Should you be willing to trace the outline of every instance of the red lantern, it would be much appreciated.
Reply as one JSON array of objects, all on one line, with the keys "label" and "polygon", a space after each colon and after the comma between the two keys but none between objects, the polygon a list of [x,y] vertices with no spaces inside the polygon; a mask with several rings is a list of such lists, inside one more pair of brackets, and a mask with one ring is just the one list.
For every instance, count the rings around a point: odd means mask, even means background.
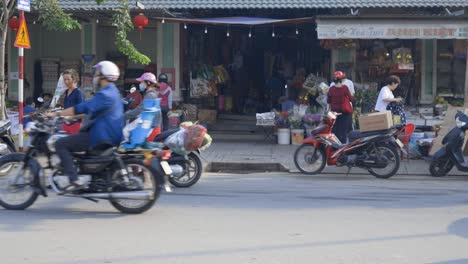
[{"label": "red lantern", "polygon": [[140,15],[135,16],[133,20],[134,24],[140,32],[141,31],[142,31],[144,27],[148,25],[148,18],[142,13],[138,14]]},{"label": "red lantern", "polygon": [[15,16],[13,16],[10,20],[9,18],[8,24],[12,31],[17,32],[20,26],[20,20]]}]

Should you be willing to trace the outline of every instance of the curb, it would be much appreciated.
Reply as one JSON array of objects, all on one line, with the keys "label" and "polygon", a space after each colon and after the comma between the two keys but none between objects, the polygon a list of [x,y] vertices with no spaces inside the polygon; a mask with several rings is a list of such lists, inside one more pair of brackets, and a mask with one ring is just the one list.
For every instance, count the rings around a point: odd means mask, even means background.
[{"label": "curb", "polygon": [[[302,174],[299,170],[295,169],[289,169],[281,163],[252,163],[230,162],[210,162],[203,164],[203,172],[238,172],[242,173],[257,172],[286,172],[292,174]],[[357,175],[370,174],[366,171],[355,171],[361,169],[355,168],[349,173],[337,170],[338,171],[329,171],[333,167],[328,167],[324,169],[323,174],[338,175]],[[420,173],[412,173],[400,171],[395,174],[395,176],[409,176],[407,175],[416,176],[432,176],[427,173],[423,174],[419,172]],[[455,170],[447,176],[468,176],[468,174],[462,174],[464,173],[457,170]]]},{"label": "curb", "polygon": [[247,163],[225,162],[209,162],[203,171],[208,172],[233,171],[240,172],[286,172],[290,173],[290,170],[286,168],[280,163]]}]

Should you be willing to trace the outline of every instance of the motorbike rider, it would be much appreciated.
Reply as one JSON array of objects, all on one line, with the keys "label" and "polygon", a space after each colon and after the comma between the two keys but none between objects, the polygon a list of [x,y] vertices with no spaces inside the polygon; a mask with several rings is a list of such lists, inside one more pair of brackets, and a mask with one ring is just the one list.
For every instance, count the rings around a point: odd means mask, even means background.
[{"label": "motorbike rider", "polygon": [[[148,99],[156,99],[158,98],[158,94],[155,87],[159,85],[154,74],[150,72],[146,72],[140,77],[136,79],[136,80],[141,83],[139,85],[139,89],[140,91],[145,93],[144,96],[143,100]],[[143,101],[141,101],[141,103],[134,109],[126,112],[125,115],[125,119],[134,119],[145,110],[144,109]]]},{"label": "motorbike rider", "polygon": [[93,83],[99,90],[94,97],[89,100],[59,112],[48,113],[48,117],[61,116],[72,116],[82,114],[87,114],[90,126],[88,131],[81,131],[77,134],[68,136],[60,139],[56,142],[56,152],[60,159],[64,173],[70,178],[70,184],[65,188],[61,194],[69,193],[83,188],[86,183],[81,181],[78,177],[76,168],[74,166],[72,153],[85,151],[91,148],[98,148],[101,146],[118,145],[123,139],[122,131],[124,126],[123,109],[120,92],[114,83],[119,77],[120,73],[119,69],[113,62],[107,61],[102,61],[94,66],[95,72],[93,79]]},{"label": "motorbike rider", "polygon": [[168,85],[168,77],[165,73],[161,73],[158,77],[159,85],[159,93],[158,97],[161,98],[161,108],[163,125],[163,130],[167,130],[168,128],[168,113],[172,108],[172,89],[173,88]]}]

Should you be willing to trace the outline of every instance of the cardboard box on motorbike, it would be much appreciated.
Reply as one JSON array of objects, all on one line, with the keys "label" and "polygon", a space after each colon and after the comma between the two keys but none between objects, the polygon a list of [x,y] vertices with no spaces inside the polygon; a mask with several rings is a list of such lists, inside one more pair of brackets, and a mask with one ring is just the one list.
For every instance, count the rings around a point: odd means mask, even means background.
[{"label": "cardboard box on motorbike", "polygon": [[363,132],[374,131],[390,129],[393,125],[393,117],[391,112],[389,111],[386,111],[382,112],[378,112],[359,116],[359,123],[360,131]]}]

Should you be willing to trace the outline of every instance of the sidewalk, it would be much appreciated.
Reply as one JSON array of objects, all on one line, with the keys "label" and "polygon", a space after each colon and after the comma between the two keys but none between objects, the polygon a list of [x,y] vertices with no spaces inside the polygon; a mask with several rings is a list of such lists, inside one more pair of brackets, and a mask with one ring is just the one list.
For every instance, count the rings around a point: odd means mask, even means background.
[{"label": "sidewalk", "polygon": [[[280,145],[264,142],[255,143],[255,142],[218,142],[213,143],[206,151],[202,152],[202,160],[205,170],[214,172],[219,171],[281,171],[295,173],[300,171],[295,167],[293,159],[294,153],[298,146],[290,145]],[[398,175],[422,175],[429,176],[429,164],[422,160],[410,160],[409,162],[405,159],[401,164]],[[341,167],[331,166],[324,169],[324,174],[345,174],[349,171],[347,167]],[[352,168],[349,174],[368,174],[367,171],[357,168]],[[449,175],[457,175],[468,176],[468,173],[460,172],[453,168]]]}]

